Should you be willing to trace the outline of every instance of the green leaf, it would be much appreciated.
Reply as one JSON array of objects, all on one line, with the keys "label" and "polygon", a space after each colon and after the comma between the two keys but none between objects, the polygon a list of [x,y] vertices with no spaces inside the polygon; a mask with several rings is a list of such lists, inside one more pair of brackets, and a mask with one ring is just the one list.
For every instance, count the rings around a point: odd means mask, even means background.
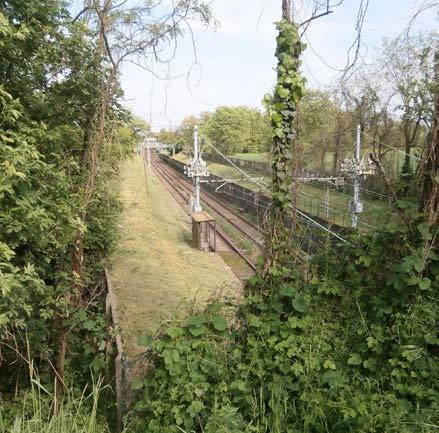
[{"label": "green leaf", "polygon": [[430,232],[430,224],[427,222],[425,222],[418,225],[418,229],[423,239],[427,240],[432,239],[432,235]]},{"label": "green leaf", "polygon": [[275,128],[274,132],[275,136],[281,139],[283,139],[285,135],[283,129],[279,128]]},{"label": "green leaf", "polygon": [[359,257],[357,261],[358,264],[363,264],[365,268],[370,266],[372,262],[372,258],[370,256],[366,255],[363,255]]},{"label": "green leaf", "polygon": [[9,321],[9,320],[6,314],[0,314],[0,326],[7,324]]},{"label": "green leaf", "polygon": [[372,371],[374,371],[376,370],[377,362],[375,358],[371,358],[364,360],[362,364],[364,368],[368,369]]},{"label": "green leaf", "polygon": [[308,307],[307,304],[306,300],[303,294],[300,293],[296,295],[292,302],[292,304],[295,310],[301,313],[302,313],[306,312]]},{"label": "green leaf", "polygon": [[276,112],[275,111],[272,115],[272,121],[277,124],[278,122],[279,124],[282,120],[282,115]]},{"label": "green leaf", "polygon": [[257,316],[253,315],[249,315],[248,321],[249,325],[249,326],[257,328],[261,327],[262,323],[262,322]]},{"label": "green leaf", "polygon": [[349,365],[355,365],[353,366],[361,365],[362,363],[362,359],[360,355],[356,353],[352,353],[350,357],[348,358],[347,363]]},{"label": "green leaf", "polygon": [[214,328],[218,331],[224,331],[227,327],[227,322],[224,316],[220,315],[215,315],[211,320],[211,322]]},{"label": "green leaf", "polygon": [[281,86],[277,86],[276,91],[278,95],[281,99],[286,99],[290,94],[289,90],[286,88]]},{"label": "green leaf", "polygon": [[139,337],[137,341],[138,345],[142,347],[147,347],[151,345],[153,341],[153,337],[150,335],[144,334]]},{"label": "green leaf", "polygon": [[322,382],[328,384],[331,388],[345,383],[349,380],[347,378],[342,372],[338,371],[333,371],[329,370],[322,375]]},{"label": "green leaf", "polygon": [[96,329],[96,323],[94,321],[90,320],[86,320],[83,324],[84,329],[89,330],[91,331]]},{"label": "green leaf", "polygon": [[148,406],[147,405],[144,401],[139,401],[135,404],[134,409],[134,411],[139,412],[140,412],[147,409]]},{"label": "green leaf", "polygon": [[426,290],[430,288],[431,284],[431,280],[428,278],[424,278],[419,282],[419,286],[421,290]]},{"label": "green leaf", "polygon": [[174,362],[176,362],[176,363],[180,361],[180,356],[179,352],[175,349],[174,349],[171,351],[171,355]]},{"label": "green leaf", "polygon": [[192,336],[197,337],[205,333],[206,329],[206,327],[205,326],[202,326],[198,327],[193,327],[189,328],[189,331]]},{"label": "green leaf", "polygon": [[201,314],[195,314],[197,315],[190,316],[187,320],[188,325],[196,327],[199,327],[206,323],[206,316]]},{"label": "green leaf", "polygon": [[138,378],[134,378],[132,382],[131,383],[131,389],[134,390],[139,390],[143,388],[143,384],[144,385],[142,380]]},{"label": "green leaf", "polygon": [[427,344],[434,345],[439,345],[439,338],[431,334],[426,334],[425,336],[424,334],[424,339]]},{"label": "green leaf", "polygon": [[189,406],[187,410],[187,411],[192,418],[195,418],[196,416],[205,406],[202,402],[198,400],[194,400]]},{"label": "green leaf", "polygon": [[324,368],[328,370],[336,370],[336,366],[333,361],[329,360],[326,360],[323,365]]},{"label": "green leaf", "polygon": [[284,284],[280,287],[279,292],[279,294],[282,296],[291,297],[297,293],[297,289],[293,286],[290,284]]},{"label": "green leaf", "polygon": [[283,374],[287,374],[290,373],[291,369],[291,367],[290,362],[285,361],[279,364],[279,369]]},{"label": "green leaf", "polygon": [[168,335],[173,339],[174,339],[182,335],[183,335],[184,331],[181,328],[177,327],[170,327],[167,331],[167,335]]},{"label": "green leaf", "polygon": [[245,383],[242,379],[238,379],[231,382],[230,387],[231,389],[235,389],[241,391],[245,391],[246,388]]}]

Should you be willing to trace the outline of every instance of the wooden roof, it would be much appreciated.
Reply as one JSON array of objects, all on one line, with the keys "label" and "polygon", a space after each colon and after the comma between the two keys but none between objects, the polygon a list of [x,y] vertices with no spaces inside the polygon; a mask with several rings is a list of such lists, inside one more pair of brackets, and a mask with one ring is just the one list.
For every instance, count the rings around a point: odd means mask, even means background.
[{"label": "wooden roof", "polygon": [[208,222],[215,221],[215,218],[214,218],[206,212],[202,211],[200,212],[194,212],[191,214],[192,220],[196,222],[197,223]]}]

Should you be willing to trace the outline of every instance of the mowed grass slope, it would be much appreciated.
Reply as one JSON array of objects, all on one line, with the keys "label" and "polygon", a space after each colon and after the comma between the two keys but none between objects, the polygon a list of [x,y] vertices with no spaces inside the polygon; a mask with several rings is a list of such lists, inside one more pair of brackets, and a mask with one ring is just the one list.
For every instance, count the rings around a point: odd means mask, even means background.
[{"label": "mowed grass slope", "polygon": [[150,169],[144,172],[143,161],[138,156],[124,163],[121,172],[121,193],[125,208],[123,213],[120,245],[112,261],[110,276],[118,299],[120,320],[127,354],[132,357],[142,351],[136,342],[139,336],[146,333],[154,334],[162,321],[170,318],[180,309],[186,309],[194,305],[201,305],[213,295],[224,291],[228,294],[236,294],[240,292],[241,284],[219,255],[196,250],[191,243],[191,224],[189,218]]}]

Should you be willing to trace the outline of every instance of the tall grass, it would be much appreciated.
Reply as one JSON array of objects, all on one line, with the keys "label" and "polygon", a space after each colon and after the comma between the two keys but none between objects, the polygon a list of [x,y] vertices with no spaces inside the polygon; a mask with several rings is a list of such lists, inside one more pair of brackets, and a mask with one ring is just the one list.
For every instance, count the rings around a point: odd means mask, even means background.
[{"label": "tall grass", "polygon": [[102,381],[100,380],[93,384],[91,390],[84,389],[80,396],[74,396],[72,391],[67,392],[62,401],[57,403],[55,396],[50,392],[36,379],[32,379],[30,389],[16,398],[13,405],[9,402],[0,402],[0,432],[5,433],[106,433],[110,431],[105,420],[98,416],[98,408],[99,396],[102,389]]}]

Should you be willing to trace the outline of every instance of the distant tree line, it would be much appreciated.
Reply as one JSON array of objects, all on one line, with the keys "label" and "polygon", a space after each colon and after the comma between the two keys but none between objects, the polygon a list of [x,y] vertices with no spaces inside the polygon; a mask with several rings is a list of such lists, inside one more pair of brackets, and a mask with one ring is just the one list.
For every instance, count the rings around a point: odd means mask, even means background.
[{"label": "distant tree line", "polygon": [[221,150],[228,153],[254,153],[267,152],[271,144],[271,138],[270,121],[268,115],[257,109],[241,106],[233,107],[225,106],[221,106],[212,112],[204,112],[198,117],[194,116],[190,116],[184,119],[179,127],[174,130],[170,130],[162,129],[159,134],[159,140],[164,143],[177,145],[177,150],[183,150],[188,152],[192,149],[193,143],[193,127],[197,125],[201,135],[207,138]]},{"label": "distant tree line", "polygon": [[[430,136],[433,114],[434,82],[434,54],[438,47],[438,33],[431,33],[414,36],[401,36],[392,40],[385,40],[375,60],[369,65],[360,64],[353,71],[323,88],[306,90],[299,108],[300,113],[298,127],[302,166],[333,175],[339,172],[341,162],[346,155],[353,152],[357,124],[361,126],[364,153],[370,153],[383,164],[383,168],[393,177],[404,176],[408,178],[416,171],[416,162]],[[193,126],[198,125],[200,132],[222,151],[230,155],[237,153],[265,153],[269,151],[271,141],[269,116],[265,112],[242,106],[234,107],[220,106],[212,112],[205,112],[198,116],[189,116],[174,130],[160,130],[159,139],[165,143],[176,144],[177,151],[183,150],[188,152],[192,149]]]}]

